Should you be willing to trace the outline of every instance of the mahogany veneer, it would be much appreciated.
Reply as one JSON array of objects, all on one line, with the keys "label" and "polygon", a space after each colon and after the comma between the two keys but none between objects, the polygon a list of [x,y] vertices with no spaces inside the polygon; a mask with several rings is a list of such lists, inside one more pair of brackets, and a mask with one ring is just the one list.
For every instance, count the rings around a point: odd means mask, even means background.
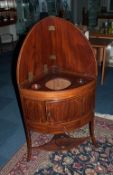
[{"label": "mahogany veneer", "polygon": [[55,134],[51,142],[45,144],[45,145],[38,147],[40,149],[44,148],[48,150],[55,149],[62,149],[69,148],[73,146],[78,145],[88,138],[76,138],[78,139],[71,138],[66,134],[73,130],[83,126],[88,123],[89,123],[90,136],[94,144],[96,144],[94,133],[94,120],[95,98],[96,79],[97,75],[97,69],[96,60],[92,50],[89,42],[81,32],[79,29],[69,22],[57,17],[48,17],[35,24],[28,34],[24,42],[19,55],[17,66],[17,80],[21,101],[23,111],[23,115],[25,123],[27,140],[28,152],[28,160],[30,159],[31,155],[32,144],[31,139],[31,131],[35,131],[43,133]]}]

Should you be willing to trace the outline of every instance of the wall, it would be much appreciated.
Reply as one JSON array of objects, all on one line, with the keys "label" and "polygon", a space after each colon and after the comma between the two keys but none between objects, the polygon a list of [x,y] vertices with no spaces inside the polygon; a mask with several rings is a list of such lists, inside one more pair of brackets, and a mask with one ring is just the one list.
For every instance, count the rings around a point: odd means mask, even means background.
[{"label": "wall", "polygon": [[88,0],[72,0],[72,18],[74,23],[81,24],[82,22],[82,10],[84,6],[87,10],[88,8]]},{"label": "wall", "polygon": [[73,22],[76,23],[81,24],[82,22],[82,10],[84,6],[88,11],[89,19],[89,26],[92,27],[96,26],[97,20],[96,22],[97,14],[100,10],[100,2],[102,1],[98,0],[72,0],[72,14]]},{"label": "wall", "polygon": [[26,32],[37,20],[38,22],[39,16],[39,9],[37,1],[29,0],[29,4],[27,1],[21,0],[16,0],[17,6],[17,17],[18,15],[16,26],[17,32],[18,34],[22,34]]},{"label": "wall", "polygon": [[[57,16],[58,14],[57,5],[62,2],[64,2],[64,0],[16,0],[17,6],[17,14],[18,18],[16,28],[17,26],[17,32],[18,34],[22,34],[29,30],[30,27],[32,27],[32,25],[40,19],[41,9],[42,2],[47,2],[47,7],[48,7],[46,12],[48,12],[48,15],[52,15]],[[65,10],[65,18],[66,18],[70,19],[71,17],[71,11],[69,10]],[[69,2],[73,0],[68,0],[67,0],[68,4],[70,4]],[[46,14],[41,14],[44,15]],[[75,1],[77,0],[74,0]]]},{"label": "wall", "polygon": [[99,0],[88,0],[88,6],[89,20],[89,27],[93,27],[97,25],[97,15],[100,11],[100,5],[101,1]]}]

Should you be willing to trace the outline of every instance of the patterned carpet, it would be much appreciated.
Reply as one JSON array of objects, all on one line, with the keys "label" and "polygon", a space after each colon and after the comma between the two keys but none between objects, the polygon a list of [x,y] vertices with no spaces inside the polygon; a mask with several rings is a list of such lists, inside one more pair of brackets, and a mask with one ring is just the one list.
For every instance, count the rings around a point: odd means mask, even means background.
[{"label": "patterned carpet", "polygon": [[[69,151],[50,152],[42,151],[33,151],[31,161],[29,162],[26,161],[26,152],[27,148],[25,143],[22,147],[7,164],[0,172],[1,175],[113,175],[113,124],[113,120],[110,120],[99,117],[95,117],[95,131],[96,139],[98,144],[98,148],[95,147],[90,140],[86,141],[82,144],[76,148],[74,148]],[[33,135],[33,144],[35,145],[39,145],[44,143],[48,141],[52,138],[52,135],[43,135],[35,133]],[[87,135],[89,134],[89,131],[87,125],[86,126],[75,132],[70,133],[73,137]]]}]

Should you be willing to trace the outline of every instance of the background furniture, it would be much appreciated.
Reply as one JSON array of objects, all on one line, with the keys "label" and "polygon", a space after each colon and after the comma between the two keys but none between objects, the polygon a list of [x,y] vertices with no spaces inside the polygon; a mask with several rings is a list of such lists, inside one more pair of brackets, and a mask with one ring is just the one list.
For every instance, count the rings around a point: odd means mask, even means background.
[{"label": "background furniture", "polygon": [[15,0],[9,0],[11,1],[7,0],[0,0],[0,26],[5,26],[13,24],[17,23],[16,22],[17,17],[16,8],[16,4]]},{"label": "background furniture", "polygon": [[81,31],[69,22],[61,18],[53,17],[49,17],[44,19],[35,25],[28,34],[24,42],[19,55],[17,66],[17,82],[19,90],[23,112],[24,119],[26,128],[26,134],[28,149],[28,161],[31,156],[31,150],[37,147],[33,147],[31,142],[31,131],[35,131],[45,133],[54,134],[54,137],[51,142],[37,148],[41,149],[63,149],[67,147],[69,148],[77,145],[90,137],[80,138],[71,138],[66,134],[73,130],[83,126],[86,124],[89,124],[90,136],[94,144],[96,144],[94,133],[94,120],[95,98],[96,81],[97,73],[97,67],[96,60],[89,42]]},{"label": "background furniture", "polygon": [[16,4],[15,0],[0,0],[0,50],[3,51],[4,45],[11,43],[12,48],[13,46],[14,41],[17,41],[16,25],[17,15],[16,8]]},{"label": "background furniture", "polygon": [[[10,47],[11,46],[13,50],[14,42],[13,34],[7,33],[4,34],[1,34],[0,37],[0,48],[1,52],[2,52],[7,49],[7,47],[4,46],[8,45],[8,48]],[[9,47],[9,43],[10,45]]]},{"label": "background furniture", "polygon": [[[101,85],[103,85],[104,78],[105,74],[105,70],[106,62],[108,61],[107,58],[108,58],[107,55],[107,47],[112,44],[112,40],[103,38],[90,38],[89,40],[91,44],[94,49],[95,54],[97,58],[97,61],[102,64],[102,70],[101,81]],[[98,58],[98,53],[99,55],[99,61]]]}]

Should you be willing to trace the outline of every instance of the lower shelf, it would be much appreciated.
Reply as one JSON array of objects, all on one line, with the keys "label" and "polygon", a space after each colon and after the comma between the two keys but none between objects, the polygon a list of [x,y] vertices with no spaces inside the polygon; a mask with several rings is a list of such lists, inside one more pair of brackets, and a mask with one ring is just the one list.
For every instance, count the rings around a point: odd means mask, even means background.
[{"label": "lower shelf", "polygon": [[32,147],[32,149],[41,149],[49,151],[60,150],[67,150],[73,148],[71,147],[75,147],[82,143],[86,140],[90,138],[90,136],[86,137],[76,138],[72,138],[65,134],[57,134],[59,135],[54,135],[54,136],[51,140],[50,142],[46,143],[43,145],[36,147]]}]

